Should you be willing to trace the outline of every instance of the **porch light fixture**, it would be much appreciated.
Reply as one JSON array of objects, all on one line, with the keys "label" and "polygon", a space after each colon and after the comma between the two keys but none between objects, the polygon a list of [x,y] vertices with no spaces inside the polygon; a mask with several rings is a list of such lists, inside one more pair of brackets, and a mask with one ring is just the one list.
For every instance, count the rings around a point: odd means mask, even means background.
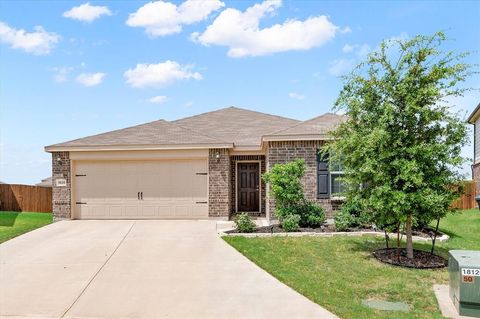
[{"label": "porch light fixture", "polygon": [[220,155],[217,151],[215,158],[218,160],[220,159]]},{"label": "porch light fixture", "polygon": [[62,160],[60,156],[59,155],[56,159],[57,163],[61,165],[62,164]]}]

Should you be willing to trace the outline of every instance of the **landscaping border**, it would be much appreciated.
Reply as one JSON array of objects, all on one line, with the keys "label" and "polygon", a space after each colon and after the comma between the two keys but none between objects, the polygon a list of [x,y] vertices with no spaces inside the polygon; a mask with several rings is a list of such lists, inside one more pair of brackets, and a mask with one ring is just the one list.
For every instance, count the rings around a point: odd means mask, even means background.
[{"label": "landscaping border", "polygon": [[[385,237],[385,232],[365,231],[343,232],[301,232],[279,233],[226,233],[223,231],[219,232],[220,236],[232,236],[255,237],[302,237],[306,236],[321,237],[348,236],[362,236]],[[433,239],[427,237],[413,236],[413,240],[421,242],[428,242]],[[442,242],[447,241],[450,237],[446,234],[441,235],[443,236],[437,237],[436,241]],[[392,238],[396,237],[396,233],[387,233]]]}]

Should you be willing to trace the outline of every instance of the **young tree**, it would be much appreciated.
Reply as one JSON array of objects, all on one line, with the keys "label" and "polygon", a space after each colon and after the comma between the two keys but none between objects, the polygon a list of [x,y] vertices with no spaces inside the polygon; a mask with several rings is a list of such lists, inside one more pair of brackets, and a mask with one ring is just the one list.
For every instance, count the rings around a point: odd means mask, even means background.
[{"label": "young tree", "polygon": [[464,161],[461,155],[461,148],[467,143],[466,124],[448,105],[447,98],[462,96],[466,90],[457,86],[472,73],[471,66],[463,62],[465,55],[441,51],[440,47],[446,37],[440,32],[430,36],[418,36],[409,40],[385,40],[376,52],[371,53],[365,61],[357,66],[351,74],[343,78],[344,86],[335,104],[335,108],[346,113],[348,120],[333,133],[335,141],[327,146],[325,151],[344,165],[347,200],[355,200],[380,225],[405,224],[408,258],[413,258],[412,227],[415,222],[424,223],[445,215],[450,209],[450,203],[458,196],[459,190],[453,187],[463,178],[456,170]]}]

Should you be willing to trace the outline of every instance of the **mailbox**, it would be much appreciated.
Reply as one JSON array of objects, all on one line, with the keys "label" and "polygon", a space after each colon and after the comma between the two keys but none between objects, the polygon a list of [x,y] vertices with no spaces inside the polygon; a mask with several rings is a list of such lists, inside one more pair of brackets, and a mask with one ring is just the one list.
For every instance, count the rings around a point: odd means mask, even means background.
[{"label": "mailbox", "polygon": [[449,253],[449,261],[448,265],[449,275],[449,294],[456,308],[460,315],[480,318],[480,251],[462,250],[451,250]]}]

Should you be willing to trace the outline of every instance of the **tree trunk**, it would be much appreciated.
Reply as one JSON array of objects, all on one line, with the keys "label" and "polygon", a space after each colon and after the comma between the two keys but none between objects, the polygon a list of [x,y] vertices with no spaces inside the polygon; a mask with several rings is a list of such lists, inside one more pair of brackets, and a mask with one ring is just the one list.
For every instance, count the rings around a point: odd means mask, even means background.
[{"label": "tree trunk", "polygon": [[400,248],[400,222],[398,222],[397,225],[397,248]]},{"label": "tree trunk", "polygon": [[389,248],[389,237],[386,230],[384,230],[385,235],[386,247],[388,250]]},{"label": "tree trunk", "polygon": [[413,249],[412,230],[412,215],[408,215],[407,218],[405,227],[407,246],[407,258],[412,259],[413,259]]},{"label": "tree trunk", "polygon": [[438,229],[439,227],[440,217],[438,217],[436,226],[434,236],[432,243],[431,254],[435,253],[434,252],[435,245]]}]

